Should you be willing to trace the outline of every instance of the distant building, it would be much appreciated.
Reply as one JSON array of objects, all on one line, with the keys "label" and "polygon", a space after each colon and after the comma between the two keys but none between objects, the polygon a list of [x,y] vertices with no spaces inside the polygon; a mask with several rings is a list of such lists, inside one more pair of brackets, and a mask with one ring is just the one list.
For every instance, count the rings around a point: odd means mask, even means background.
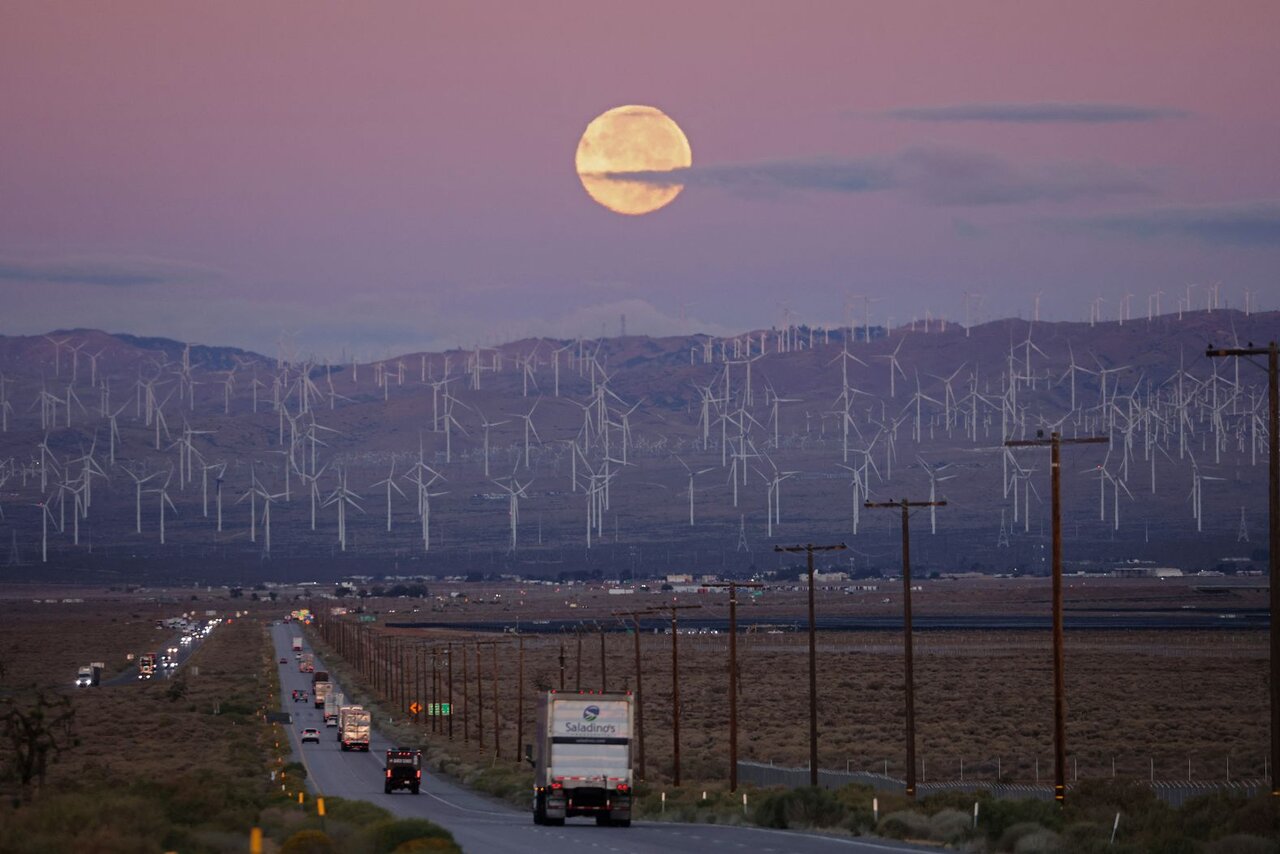
[{"label": "distant building", "polygon": [[1126,566],[1113,568],[1108,575],[1117,578],[1164,578],[1183,577],[1185,573],[1181,569],[1169,567],[1143,566]]},{"label": "distant building", "polygon": [[843,582],[848,580],[848,573],[840,571],[830,572],[814,572],[814,581],[819,584],[826,583],[834,583]]},{"label": "distant building", "polygon": [[686,584],[694,582],[691,574],[668,574],[666,577],[666,581],[671,584]]}]

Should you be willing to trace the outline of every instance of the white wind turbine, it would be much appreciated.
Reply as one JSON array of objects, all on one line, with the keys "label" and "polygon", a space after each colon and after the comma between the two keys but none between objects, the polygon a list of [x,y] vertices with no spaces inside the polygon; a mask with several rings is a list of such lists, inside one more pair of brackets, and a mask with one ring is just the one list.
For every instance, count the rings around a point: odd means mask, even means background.
[{"label": "white wind turbine", "polygon": [[350,491],[346,485],[347,480],[346,473],[342,472],[339,477],[339,484],[325,502],[325,506],[336,503],[338,508],[338,534],[341,551],[346,551],[346,508],[349,504],[358,511],[363,512],[357,500],[360,496]]},{"label": "white wind turbine", "polygon": [[490,455],[489,432],[492,427],[500,426],[509,423],[507,420],[489,422],[482,412],[477,408],[477,412],[480,416],[484,433],[483,442],[484,470],[484,475],[487,479],[490,474],[489,466],[490,462]]},{"label": "white wind turbine", "polygon": [[523,419],[525,423],[524,436],[524,468],[529,469],[530,451],[530,436],[531,432],[536,441],[541,445],[541,439],[534,426],[532,420],[532,416],[541,398],[537,398],[527,414],[517,414],[512,416]]},{"label": "white wind turbine", "polygon": [[321,500],[318,482],[320,477],[328,467],[328,462],[315,473],[309,475],[303,472],[299,472],[299,478],[303,483],[308,485],[308,491],[310,499],[310,530],[316,531],[316,516],[317,502]]},{"label": "white wind turbine", "polygon": [[395,476],[394,472],[395,464],[393,459],[388,477],[375,483],[370,486],[371,489],[380,486],[386,485],[386,529],[389,533],[392,529],[392,491],[399,493],[402,498],[406,496],[395,481]]},{"label": "white wind turbine", "polygon": [[519,511],[519,498],[529,498],[525,491],[532,481],[520,485],[514,473],[503,480],[507,481],[498,480],[490,481],[502,488],[509,494],[509,512],[510,540],[509,553],[515,551],[517,547],[517,542]]},{"label": "white wind turbine", "polygon": [[141,495],[143,491],[143,485],[162,473],[157,472],[143,477],[126,468],[126,473],[134,480],[136,489],[136,515],[135,532],[141,534]]},{"label": "white wind turbine", "polygon": [[165,507],[166,503],[175,514],[177,513],[176,509],[167,492],[167,488],[172,476],[172,469],[170,469],[163,484],[159,488],[149,491],[157,493],[159,498],[159,541],[161,545],[165,544],[166,529],[165,524]]},{"label": "white wind turbine", "polygon": [[52,497],[38,503],[37,505],[42,509],[42,563],[47,563],[47,558],[48,523],[52,520],[56,526],[57,522],[48,506]]},{"label": "white wind turbine", "polygon": [[[924,459],[917,455],[917,459],[929,478],[930,482],[930,489],[929,500],[932,505],[936,500],[936,488],[938,483],[955,478],[956,474],[939,477],[938,473],[948,468],[950,464],[942,464],[932,468]],[[930,506],[931,534],[936,534],[936,506]]]},{"label": "white wind turbine", "polygon": [[882,355],[872,357],[888,360],[890,387],[890,398],[896,398],[895,373],[902,376],[905,380],[907,376],[898,362],[897,355],[905,342],[906,338],[901,336],[898,344],[891,353]]},{"label": "white wind turbine", "polygon": [[695,494],[694,483],[694,479],[698,476],[713,471],[715,467],[709,467],[694,471],[678,455],[674,458],[685,468],[689,478],[687,491],[689,500],[689,522],[690,526],[695,526],[694,507],[694,498]]}]

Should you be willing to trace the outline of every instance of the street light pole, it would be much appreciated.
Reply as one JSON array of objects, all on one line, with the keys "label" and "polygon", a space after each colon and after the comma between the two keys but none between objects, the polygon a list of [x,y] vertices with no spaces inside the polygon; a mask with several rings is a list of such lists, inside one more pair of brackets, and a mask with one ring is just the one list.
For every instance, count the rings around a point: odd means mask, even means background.
[{"label": "street light pole", "polygon": [[1270,747],[1271,793],[1273,797],[1280,797],[1280,630],[1277,626],[1277,619],[1280,614],[1280,396],[1278,386],[1278,368],[1280,364],[1280,347],[1273,340],[1266,348],[1255,347],[1215,349],[1210,345],[1206,352],[1207,357],[1249,356],[1267,355],[1267,363],[1269,398],[1268,427],[1269,476],[1268,495],[1269,545],[1270,675]]},{"label": "street light pole", "polygon": [[909,509],[913,507],[938,507],[947,505],[947,501],[912,502],[905,498],[896,502],[865,502],[864,506],[868,508],[901,508],[903,563],[903,582],[905,718],[906,754],[905,794],[913,800],[916,796],[916,776],[915,753],[916,742],[914,712],[914,678],[911,576],[910,560]]},{"label": "street light pole", "polygon": [[838,551],[847,548],[844,543],[834,545],[816,546],[811,544],[788,547],[775,546],[774,552],[807,553],[808,593],[809,671],[809,742],[810,786],[818,786],[817,740],[817,706],[816,661],[815,606],[814,579],[814,562],[813,555],[815,551]]},{"label": "street light pole", "polygon": [[1005,447],[1040,447],[1048,445],[1051,449],[1052,587],[1053,659],[1054,675],[1055,800],[1061,808],[1065,804],[1066,770],[1065,723],[1065,663],[1063,632],[1062,549],[1060,482],[1061,477],[1060,446],[1064,444],[1108,444],[1108,437],[1089,437],[1063,440],[1058,432],[1054,431],[1049,439],[1039,438],[1035,440],[1011,440],[1004,443]]},{"label": "street light pole", "polygon": [[738,676],[736,642],[737,628],[736,618],[737,592],[738,588],[762,588],[763,584],[755,582],[743,582],[732,581],[725,583],[715,583],[706,585],[710,587],[727,587],[729,592],[729,782],[730,793],[737,791],[737,708]]}]

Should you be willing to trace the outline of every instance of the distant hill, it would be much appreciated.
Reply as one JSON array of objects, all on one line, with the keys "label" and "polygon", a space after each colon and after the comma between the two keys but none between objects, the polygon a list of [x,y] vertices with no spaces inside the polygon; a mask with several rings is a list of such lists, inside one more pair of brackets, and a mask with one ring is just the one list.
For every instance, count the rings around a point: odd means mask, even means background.
[{"label": "distant hill", "polygon": [[242,575],[597,572],[605,576],[776,567],[775,543],[848,541],[835,566],[858,574],[893,568],[899,559],[898,529],[885,512],[854,507],[863,500],[947,498],[947,508],[915,514],[912,557],[925,569],[1043,572],[1048,528],[1048,451],[1005,451],[1002,441],[1058,430],[1067,436],[1104,435],[1111,446],[1063,452],[1067,560],[1095,568],[1123,559],[1147,559],[1198,571],[1241,556],[1232,566],[1261,565],[1266,529],[1265,373],[1244,359],[1207,360],[1206,344],[1264,343],[1280,330],[1280,315],[1204,311],[1121,323],[1034,323],[1010,318],[966,329],[954,324],[865,330],[766,329],[724,339],[701,335],[573,340],[529,339],[477,350],[406,354],[373,363],[333,365],[277,359],[238,349],[79,329],[0,339],[0,543],[17,572],[83,571],[198,578]]}]

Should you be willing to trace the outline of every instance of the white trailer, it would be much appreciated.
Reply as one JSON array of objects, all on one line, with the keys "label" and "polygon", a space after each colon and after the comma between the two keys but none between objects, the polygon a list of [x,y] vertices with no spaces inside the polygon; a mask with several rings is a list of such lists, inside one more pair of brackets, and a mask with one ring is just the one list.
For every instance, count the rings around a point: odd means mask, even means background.
[{"label": "white trailer", "polygon": [[534,765],[533,816],[535,824],[561,825],[568,816],[593,816],[599,825],[630,827],[633,785],[632,746],[634,702],[631,693],[556,692],[551,691],[538,697],[536,734],[536,746],[526,746],[526,759]]}]

